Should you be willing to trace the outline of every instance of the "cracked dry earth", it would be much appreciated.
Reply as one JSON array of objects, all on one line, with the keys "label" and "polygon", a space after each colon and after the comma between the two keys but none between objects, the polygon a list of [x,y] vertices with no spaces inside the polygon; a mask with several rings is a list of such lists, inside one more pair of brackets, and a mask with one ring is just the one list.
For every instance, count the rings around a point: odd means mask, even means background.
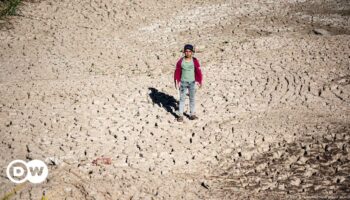
[{"label": "cracked dry earth", "polygon": [[[40,199],[44,190],[49,199],[311,199],[350,199],[350,111],[349,107],[350,99],[350,2],[345,0],[272,1],[268,0],[232,1],[215,0],[193,1],[136,0],[104,1],[53,1],[24,2],[17,16],[11,17],[10,22],[1,24],[0,79],[0,166],[0,196],[4,196],[16,186],[6,176],[6,166],[14,159],[30,160],[39,158],[49,165],[49,178],[41,184],[24,183],[10,199]],[[204,80],[203,87],[196,92],[196,107],[199,120],[176,122],[174,113],[178,105],[178,92],[173,86],[173,74],[177,59],[182,55],[180,50],[186,42],[195,44],[199,52],[195,56],[201,61]],[[92,164],[93,160],[102,157],[111,158],[111,164]]]}]

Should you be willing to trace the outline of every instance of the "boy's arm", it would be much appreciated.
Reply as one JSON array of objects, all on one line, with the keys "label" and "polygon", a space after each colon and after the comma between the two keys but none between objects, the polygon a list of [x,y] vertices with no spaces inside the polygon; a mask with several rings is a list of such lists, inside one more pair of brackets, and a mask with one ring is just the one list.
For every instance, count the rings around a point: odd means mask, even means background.
[{"label": "boy's arm", "polygon": [[202,85],[202,81],[203,77],[201,67],[201,65],[198,59],[197,60],[198,66],[197,70],[198,76],[199,81],[198,82],[199,87],[203,86]]},{"label": "boy's arm", "polygon": [[180,74],[178,73],[180,73],[179,62],[179,60],[176,65],[176,68],[174,74],[174,82],[176,90],[178,86],[179,87],[180,87],[180,83],[179,78]]},{"label": "boy's arm", "polygon": [[174,81],[176,90],[178,86],[179,88],[181,84],[180,78],[181,80],[181,65],[182,59],[179,59],[176,64],[174,75]]}]

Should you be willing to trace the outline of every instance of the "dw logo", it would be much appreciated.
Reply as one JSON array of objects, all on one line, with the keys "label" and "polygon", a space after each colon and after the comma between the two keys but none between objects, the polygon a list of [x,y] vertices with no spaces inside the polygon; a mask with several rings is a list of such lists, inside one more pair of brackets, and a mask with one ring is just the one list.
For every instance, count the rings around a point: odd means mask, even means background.
[{"label": "dw logo", "polygon": [[25,182],[27,180],[32,183],[40,183],[42,182],[47,178],[48,174],[48,168],[46,164],[43,161],[39,160],[35,160],[29,161],[27,164],[25,161],[21,160],[13,160],[7,167],[6,174],[7,172],[7,177],[13,182],[17,184]]}]

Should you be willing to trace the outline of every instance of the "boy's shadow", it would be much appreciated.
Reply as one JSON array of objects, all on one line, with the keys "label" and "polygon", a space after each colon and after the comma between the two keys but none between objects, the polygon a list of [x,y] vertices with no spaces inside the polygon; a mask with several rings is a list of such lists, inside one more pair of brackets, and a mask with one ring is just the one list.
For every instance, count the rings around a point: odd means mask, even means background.
[{"label": "boy's shadow", "polygon": [[177,109],[178,111],[178,102],[174,97],[159,91],[156,89],[152,87],[149,87],[149,90],[151,90],[151,92],[149,95],[151,98],[154,104],[156,104],[159,106],[164,108],[167,112],[171,113],[174,117],[178,117],[178,116],[175,112]]}]

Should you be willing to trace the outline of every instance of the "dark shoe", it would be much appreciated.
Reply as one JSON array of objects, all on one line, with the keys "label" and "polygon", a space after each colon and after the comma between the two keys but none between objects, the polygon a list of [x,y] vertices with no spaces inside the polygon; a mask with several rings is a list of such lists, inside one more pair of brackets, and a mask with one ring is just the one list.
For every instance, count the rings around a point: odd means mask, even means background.
[{"label": "dark shoe", "polygon": [[183,122],[183,116],[179,116],[177,119],[178,122]]},{"label": "dark shoe", "polygon": [[191,115],[189,118],[191,119],[189,120],[195,120],[199,118],[195,115]]}]

